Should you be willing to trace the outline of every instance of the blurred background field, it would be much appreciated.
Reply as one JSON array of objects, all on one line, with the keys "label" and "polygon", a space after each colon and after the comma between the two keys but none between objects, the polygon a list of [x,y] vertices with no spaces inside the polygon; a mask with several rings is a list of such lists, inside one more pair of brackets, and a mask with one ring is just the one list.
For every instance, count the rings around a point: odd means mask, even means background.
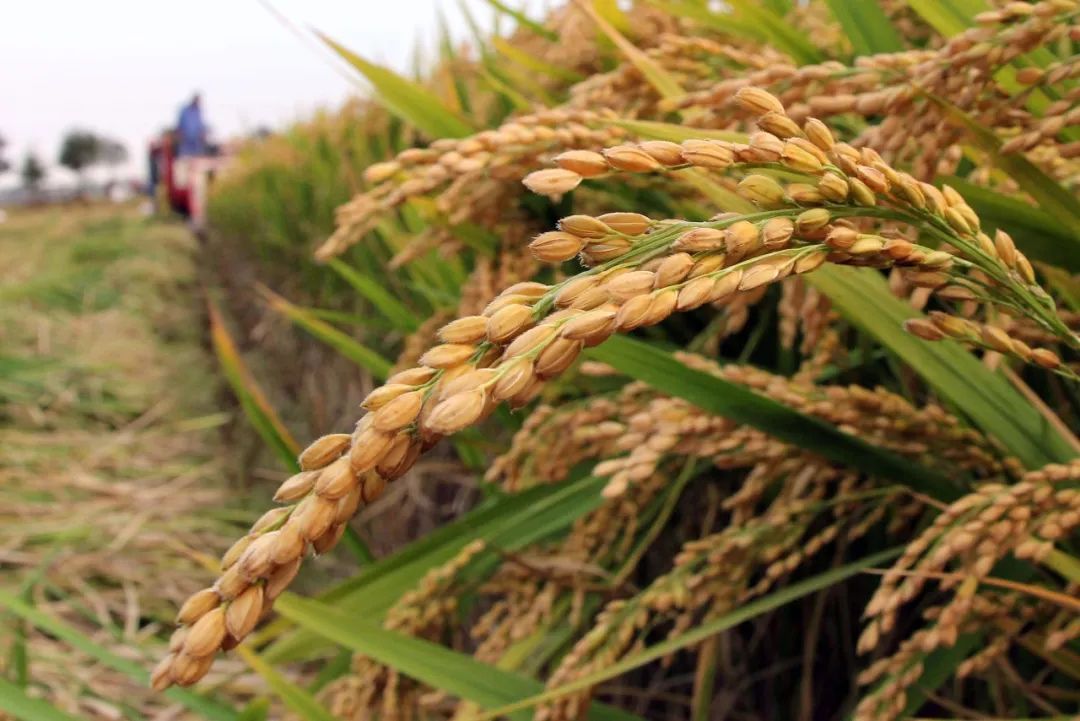
[{"label": "blurred background field", "polygon": [[[0,259],[6,272],[0,294],[0,349],[0,563],[7,569],[0,590],[4,607],[2,645],[4,683],[28,687],[74,718],[174,718],[183,706],[148,689],[148,670],[172,628],[172,615],[258,509],[267,484],[281,481],[287,474],[239,412],[214,353],[207,310],[222,290],[207,291],[207,280],[222,281],[229,272],[207,261],[207,251],[187,226],[175,220],[148,218],[138,204],[82,203],[13,210],[0,227]],[[236,718],[253,697],[252,718],[284,713],[280,705],[271,710],[259,681],[244,664],[226,663],[214,684],[221,702],[180,695],[194,709],[181,717]],[[374,547],[384,551],[413,533],[408,521],[414,503],[398,494],[396,518],[390,519]],[[310,385],[290,389],[284,385],[272,395],[294,427],[304,428],[310,408],[289,404],[289,392],[312,393]],[[355,560],[314,569],[307,584],[316,588],[354,564]],[[458,507],[451,502],[445,510],[413,510],[427,528]],[[47,718],[43,709],[32,707],[15,718]],[[350,376],[347,361],[323,375]],[[273,367],[251,358],[262,375],[272,377]],[[419,474],[410,486],[423,499]],[[232,329],[215,325],[233,345]],[[300,351],[319,356],[317,347]],[[342,399],[326,398],[338,408]]]},{"label": "blurred background field", "polygon": [[[221,429],[227,418],[218,407],[219,385],[213,363],[202,346],[204,315],[199,301],[195,238],[180,224],[146,219],[134,206],[72,206],[13,211],[0,229],[0,261],[5,269],[0,304],[0,417],[0,562],[6,567],[1,593],[42,614],[82,641],[72,645],[61,633],[24,633],[29,626],[8,612],[3,619],[4,676],[12,682],[45,687],[52,702],[81,718],[148,718],[154,708],[141,671],[152,652],[144,642],[158,635],[202,568],[200,555],[226,544],[234,523],[245,516],[224,478]],[[124,660],[140,673],[127,675],[98,655],[108,653]]]}]

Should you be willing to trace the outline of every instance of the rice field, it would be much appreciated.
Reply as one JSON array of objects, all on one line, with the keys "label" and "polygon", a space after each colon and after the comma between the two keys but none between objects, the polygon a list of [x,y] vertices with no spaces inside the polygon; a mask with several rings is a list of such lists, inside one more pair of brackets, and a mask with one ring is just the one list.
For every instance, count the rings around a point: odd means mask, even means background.
[{"label": "rice field", "polygon": [[565,2],[533,17],[493,2],[505,25],[478,28],[463,47],[443,36],[435,61],[406,77],[323,34],[316,38],[371,86],[367,96],[245,145],[213,186],[206,239],[197,243],[179,226],[97,207],[18,214],[0,229],[13,281],[3,292],[5,461],[0,534],[5,648],[0,707],[23,719],[118,718],[513,721],[887,721],[1080,719],[1080,195],[1080,5],[1074,0],[612,2]]},{"label": "rice field", "polygon": [[[229,416],[219,408],[220,382],[207,349],[195,259],[198,241],[180,224],[143,219],[132,207],[94,206],[15,211],[0,228],[0,264],[5,269],[0,291],[0,568],[0,661],[4,678],[78,719],[152,718],[174,704],[148,692],[144,668],[159,646],[180,600],[191,591],[209,553],[225,544],[242,515],[227,477],[221,430]],[[12,608],[47,615],[52,633],[36,628]]]}]

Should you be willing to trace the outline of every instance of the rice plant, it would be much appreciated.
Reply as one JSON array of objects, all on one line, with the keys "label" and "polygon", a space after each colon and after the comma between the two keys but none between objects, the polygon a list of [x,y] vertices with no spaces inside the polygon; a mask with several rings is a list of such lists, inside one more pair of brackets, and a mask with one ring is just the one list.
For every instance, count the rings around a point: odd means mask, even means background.
[{"label": "rice plant", "polygon": [[[307,718],[769,719],[1070,718],[1080,712],[1077,528],[1080,524],[1077,409],[1080,242],[1077,1],[807,2],[571,3],[538,20],[492,2],[516,22],[512,33],[477,34],[468,51],[449,44],[419,82],[395,75],[324,36],[325,42],[372,83],[372,98],[251,147],[213,199],[219,248],[242,253],[270,287],[253,298],[350,360],[323,384],[372,380],[358,422],[310,443],[272,497],[276,503],[222,556],[220,573],[185,603],[151,681],[156,689],[195,684],[209,674],[220,651],[236,648],[294,713]],[[429,454],[439,454],[477,489],[474,508],[309,599],[286,592],[306,560],[357,536],[356,513],[395,514],[389,490],[408,483]],[[281,436],[265,403],[246,403],[264,435]]]}]

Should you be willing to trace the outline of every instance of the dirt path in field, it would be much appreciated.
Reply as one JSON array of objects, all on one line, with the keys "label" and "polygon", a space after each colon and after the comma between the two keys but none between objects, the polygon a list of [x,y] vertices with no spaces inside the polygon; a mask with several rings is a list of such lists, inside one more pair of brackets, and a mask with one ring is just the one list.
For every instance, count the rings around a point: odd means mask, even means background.
[{"label": "dirt path in field", "polygon": [[[91,208],[15,212],[0,227],[0,595],[0,676],[78,719],[186,718],[176,703],[151,695],[139,675],[122,671],[92,649],[105,649],[146,668],[161,651],[177,602],[208,579],[198,553],[217,555],[247,516],[229,508],[219,427],[226,419],[214,406],[218,385],[213,362],[202,345],[203,320],[194,262],[198,243],[181,225],[141,219],[133,209]],[[28,625],[10,612],[12,595],[76,631],[90,645],[83,650]]]}]

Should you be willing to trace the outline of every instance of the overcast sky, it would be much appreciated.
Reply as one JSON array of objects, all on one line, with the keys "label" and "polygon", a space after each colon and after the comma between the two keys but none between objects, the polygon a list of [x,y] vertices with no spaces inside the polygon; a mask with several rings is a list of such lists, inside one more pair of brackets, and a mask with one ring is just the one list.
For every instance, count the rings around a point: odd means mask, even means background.
[{"label": "overcast sky", "polygon": [[[180,105],[197,89],[202,92],[205,117],[219,138],[263,126],[278,127],[317,108],[338,104],[358,88],[309,44],[296,37],[257,0],[36,0],[5,3],[0,29],[0,132],[9,142],[6,153],[16,170],[29,149],[54,167],[61,136],[69,127],[83,127],[116,137],[128,145],[132,171],[142,173],[145,144],[156,132],[174,122]],[[409,68],[417,39],[432,47],[437,33],[437,13],[441,10],[456,39],[468,38],[467,25],[457,0],[271,0],[274,7],[298,25],[316,27],[368,58],[402,69]],[[492,27],[493,13],[486,0],[463,0],[485,29]],[[65,180],[66,172],[50,167],[53,180]],[[11,185],[17,173],[8,173],[0,184]]]}]

